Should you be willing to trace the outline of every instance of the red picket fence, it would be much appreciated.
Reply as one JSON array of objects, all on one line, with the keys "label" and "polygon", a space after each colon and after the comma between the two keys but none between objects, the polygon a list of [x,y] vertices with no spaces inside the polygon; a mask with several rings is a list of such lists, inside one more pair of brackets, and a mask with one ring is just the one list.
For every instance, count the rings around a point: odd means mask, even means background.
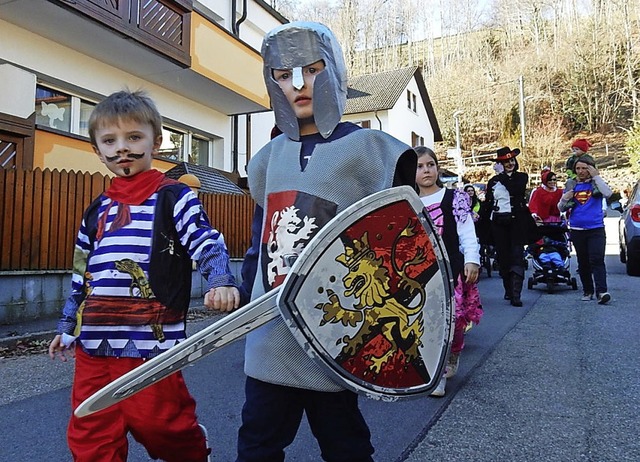
[{"label": "red picket fence", "polygon": [[[111,179],[98,173],[94,174],[53,170],[26,170],[0,169],[0,271],[41,270],[71,270],[73,263],[73,249],[77,232],[84,209],[103,191],[110,185]],[[213,225],[223,233],[232,258],[242,258],[250,243],[250,232],[254,203],[249,195],[199,194],[200,199]]]}]

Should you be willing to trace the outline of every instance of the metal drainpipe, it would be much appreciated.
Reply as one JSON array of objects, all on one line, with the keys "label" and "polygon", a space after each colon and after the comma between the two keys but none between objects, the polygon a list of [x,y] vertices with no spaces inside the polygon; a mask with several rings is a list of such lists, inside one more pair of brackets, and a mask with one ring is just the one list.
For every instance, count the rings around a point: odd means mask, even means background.
[{"label": "metal drainpipe", "polygon": [[[233,173],[239,173],[238,164],[239,166],[238,141],[239,136],[238,129],[238,115],[232,115],[232,155]],[[238,21],[232,21],[232,33],[239,38],[239,31],[240,25],[247,19],[247,0],[243,0],[243,12]],[[236,9],[237,5],[236,0],[232,0],[231,4],[232,18],[235,18]],[[247,119],[246,134],[248,142],[250,139],[250,134],[249,132],[250,128],[249,119]],[[248,152],[248,145],[247,150]]]},{"label": "metal drainpipe", "polygon": [[232,33],[236,36],[238,35],[236,29],[235,13],[236,11],[236,0],[231,0],[231,23]]},{"label": "metal drainpipe", "polygon": [[238,165],[239,161],[238,156],[238,115],[233,115],[232,118],[232,170],[234,173],[238,173]]},{"label": "metal drainpipe", "polygon": [[379,130],[382,131],[382,122],[378,115],[378,110],[374,111],[375,118],[378,120],[379,126]]},{"label": "metal drainpipe", "polygon": [[252,142],[251,122],[252,124],[251,114],[246,114],[246,154],[245,173],[246,171],[246,167],[251,157],[252,149],[251,151]]},{"label": "metal drainpipe", "polygon": [[[246,20],[247,16],[247,0],[243,0],[243,12],[240,18],[236,21],[232,21],[232,31],[235,36],[239,37],[239,29],[241,24]],[[233,17],[235,17],[237,2],[236,4],[236,0],[232,0],[232,11]]]}]

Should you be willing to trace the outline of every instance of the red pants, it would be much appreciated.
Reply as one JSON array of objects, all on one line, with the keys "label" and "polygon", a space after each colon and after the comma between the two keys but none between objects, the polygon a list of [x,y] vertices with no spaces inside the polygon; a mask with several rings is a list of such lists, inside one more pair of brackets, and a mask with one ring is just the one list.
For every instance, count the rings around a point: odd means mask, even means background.
[{"label": "red pants", "polygon": [[[195,402],[189,393],[181,373],[177,372],[155,384],[113,406],[83,418],[71,417],[68,428],[68,442],[74,461],[99,462],[126,462],[128,453],[127,432],[145,447],[151,457],[171,462],[204,462],[208,453],[204,437],[198,425],[195,413]],[[75,375],[72,391],[72,409],[76,408],[82,401],[104,386],[142,363],[140,358],[94,357],[87,354],[78,347],[76,351]]]}]

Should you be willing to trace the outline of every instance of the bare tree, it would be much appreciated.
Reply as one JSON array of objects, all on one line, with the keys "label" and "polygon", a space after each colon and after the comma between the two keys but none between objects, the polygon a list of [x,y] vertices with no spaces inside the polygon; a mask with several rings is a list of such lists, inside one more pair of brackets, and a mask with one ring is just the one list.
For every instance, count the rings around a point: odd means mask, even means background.
[{"label": "bare tree", "polygon": [[350,73],[355,75],[382,71],[410,65],[420,65],[447,144],[453,145],[455,138],[452,115],[457,109],[466,111],[460,119],[464,151],[488,149],[501,144],[519,143],[522,128],[519,117],[518,76],[524,76],[527,113],[527,152],[534,152],[538,163],[545,163],[567,143],[565,139],[579,132],[593,133],[630,128],[640,116],[638,86],[640,75],[639,41],[637,29],[640,16],[640,0],[494,0],[488,3],[469,0],[311,0],[302,5],[291,0],[278,0],[276,4],[285,9],[287,18],[323,21],[336,33],[343,46]]}]

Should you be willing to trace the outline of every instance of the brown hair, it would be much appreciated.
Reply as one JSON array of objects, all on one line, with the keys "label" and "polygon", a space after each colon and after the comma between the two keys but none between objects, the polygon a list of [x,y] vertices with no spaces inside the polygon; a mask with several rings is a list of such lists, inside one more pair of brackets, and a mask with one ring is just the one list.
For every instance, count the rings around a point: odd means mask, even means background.
[{"label": "brown hair", "polygon": [[438,177],[436,180],[436,185],[441,188],[445,186],[440,179],[439,175],[440,171],[439,162],[436,155],[434,151],[429,148],[425,146],[417,146],[413,148],[417,155],[418,159],[426,155],[430,156],[434,161],[436,165],[438,172]]},{"label": "brown hair", "polygon": [[154,134],[154,139],[162,135],[162,118],[153,101],[145,92],[141,90],[135,91],[123,90],[110,95],[96,106],[92,112],[89,121],[89,134],[92,145],[96,145],[95,134],[96,130],[106,125],[118,124],[121,119],[130,120],[143,124],[147,124],[152,127]]}]

